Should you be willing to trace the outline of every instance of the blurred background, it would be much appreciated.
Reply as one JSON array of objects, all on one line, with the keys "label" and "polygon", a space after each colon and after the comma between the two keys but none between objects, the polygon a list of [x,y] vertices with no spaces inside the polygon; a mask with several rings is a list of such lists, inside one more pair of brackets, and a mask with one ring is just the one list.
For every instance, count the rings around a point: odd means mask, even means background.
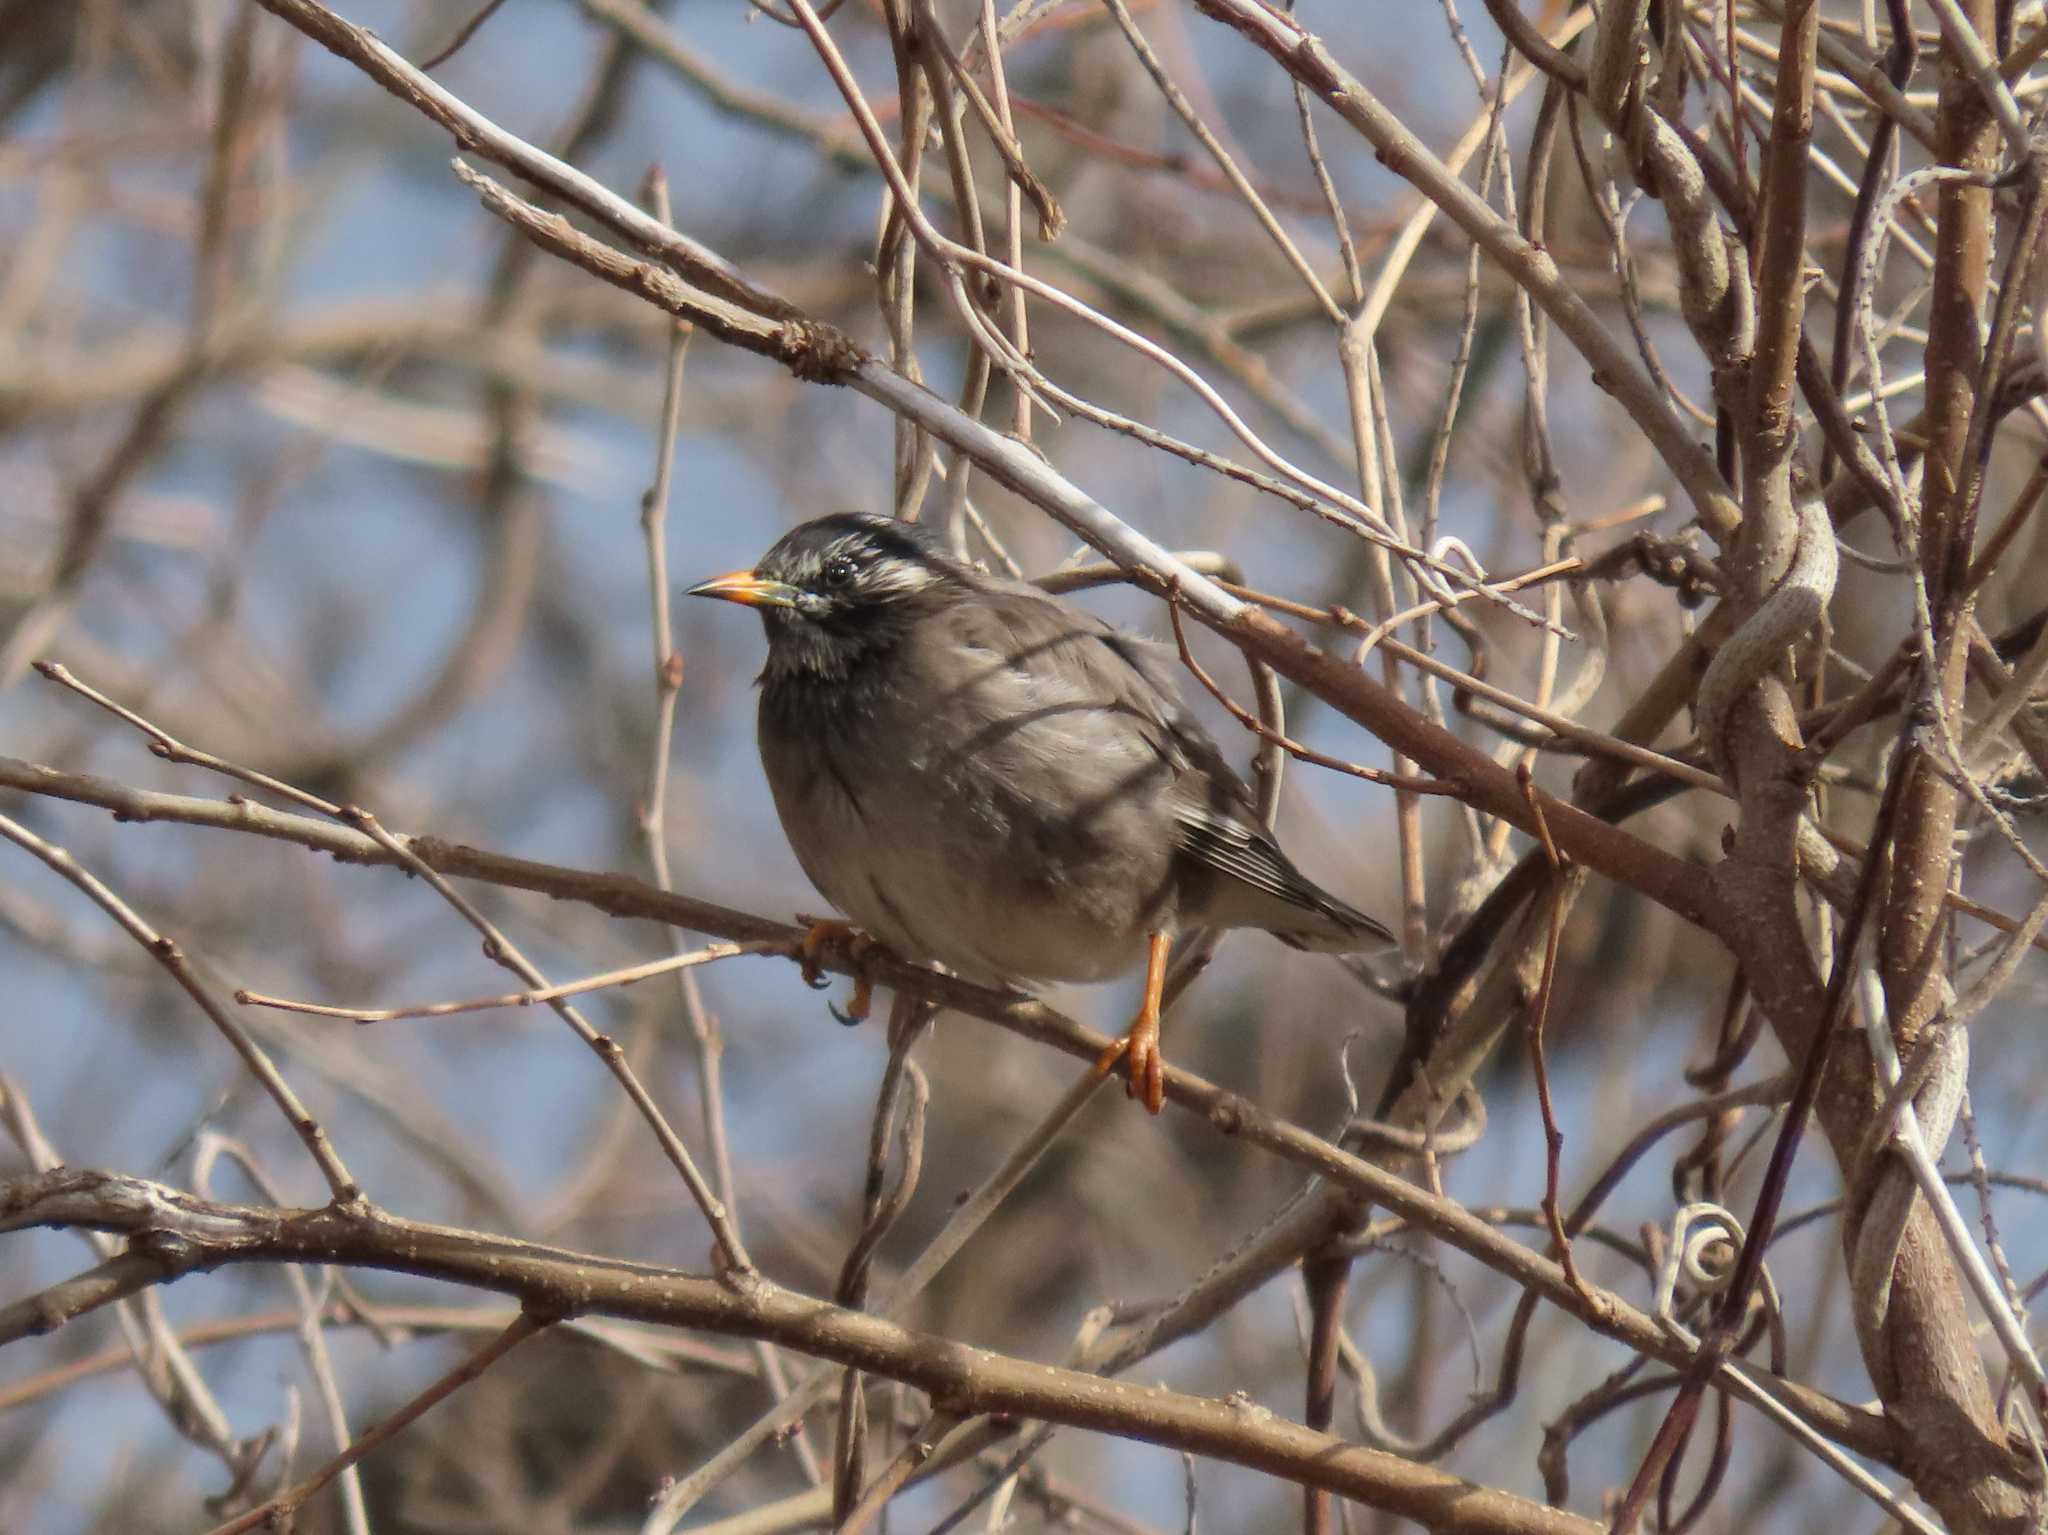
[{"label": "blurred background", "polygon": [[[143,788],[218,798],[239,786],[150,756],[144,735],[28,669],[45,657],[193,747],[377,814],[387,827],[583,869],[651,874],[644,824],[660,705],[642,498],[652,480],[672,329],[655,310],[527,247],[453,178],[447,135],[269,14],[231,0],[0,1],[0,751]],[[888,349],[875,272],[883,187],[809,41],[741,0],[508,0],[432,75],[474,108],[630,197],[658,167],[680,227],[804,309]],[[1022,236],[1029,269],[1186,358],[1296,465],[1358,493],[1355,423],[1327,317],[1098,5],[1002,5],[1016,136],[1071,223],[1057,241]],[[396,1213],[701,1271],[711,1237],[658,1148],[589,1051],[540,1007],[374,1026],[239,1008],[378,1202]],[[1532,493],[1524,355],[1509,291],[1440,220],[1426,230],[1377,332],[1394,472],[1410,522],[1505,573],[1686,528],[1655,455],[1563,348],[1543,389],[1558,481]],[[326,1197],[289,1130],[183,991],[74,889],[12,846],[0,851],[0,1060],[17,1113],[0,1172],[25,1169],[24,1104],[61,1160],[193,1185],[196,1147],[237,1139],[288,1204]],[[755,1351],[672,1339],[659,1365],[580,1337],[532,1344],[364,1466],[375,1529],[623,1530],[773,1400]],[[914,1324],[1015,1355],[1058,1360],[1095,1306],[1174,1295],[1297,1192],[1303,1175],[1174,1113],[1155,1121],[1104,1091],[917,1304]],[[219,829],[118,823],[101,810],[8,792],[0,810],[65,848],[187,951],[211,985],[382,1008],[507,990],[470,928],[420,882]],[[786,961],[741,957],[700,972],[696,1010],[719,1034],[733,1202],[754,1257],[781,1283],[827,1294],[856,1231],[884,1029],[840,1027]],[[880,408],[699,336],[688,346],[663,544],[673,587],[751,562],[783,529],[826,510],[901,506],[896,427]],[[1595,882],[1568,926],[1550,1023],[1567,1198],[1581,1192],[1722,1037],[1730,962],[1669,912]],[[0,1358],[0,1529],[43,1532],[201,1529],[229,1477],[138,1385],[113,1318],[100,1312]],[[680,678],[662,815],[677,890],[777,919],[823,910],[782,839],[752,745],[759,625],[730,607],[676,604]],[[1401,1009],[1329,962],[1235,935],[1175,1019],[1171,1058],[1323,1134],[1347,1117],[1346,1062],[1369,1107],[1400,1039]],[[1370,547],[1285,503],[1077,417],[1036,412],[1031,438],[1068,477],[1163,545],[1228,553],[1257,588],[1374,614]],[[1435,1243],[1389,1232],[1359,1265],[1348,1318],[1394,1432],[1430,1435],[1498,1379],[1515,1288]],[[1075,1063],[951,1014],[918,1051],[933,1086],[922,1184],[877,1258],[879,1293],[1073,1081]],[[1343,304],[1346,266],[1283,76],[1183,3],[1132,4],[1149,45]],[[1667,589],[1638,579],[1554,594],[1567,646],[1495,609],[1476,614],[1492,683],[1609,726],[1693,622]],[[185,1280],[161,1298],[239,1437],[295,1423],[300,1474],[330,1454],[280,1274],[257,1268]],[[1303,4],[1331,49],[1440,153],[1481,126],[1503,46],[1479,9]],[[489,1300],[387,1275],[349,1280],[387,1326],[338,1321],[327,1337],[352,1423],[380,1418],[504,1319]],[[1561,172],[1549,192],[1547,248],[1618,333],[1635,317],[1680,394],[1706,399],[1654,203],[1638,211],[1623,284],[1597,202]],[[1008,1529],[1183,1529],[1188,1472],[1170,1451],[1067,1432],[1010,1507]],[[1544,1428],[1629,1358],[1545,1310],[1530,1329],[1517,1395],[1448,1455],[1448,1468],[1540,1498]],[[1315,880],[1394,922],[1403,901],[1389,791],[1297,763],[1281,808],[1281,837]],[[1301,1414],[1301,1288],[1285,1277],[1136,1376]],[[1192,392],[1092,326],[1033,304],[1031,352],[1060,386],[1213,452],[1244,451]],[[2036,964],[1976,1024],[1975,1108],[1990,1165],[2020,1175],[2044,1164]],[[1734,1435],[1735,1472],[1702,1529],[1876,1528],[1877,1512],[1755,1420]],[[1792,1229],[1772,1253],[1791,1306],[1792,1374],[1855,1401],[1870,1395],[1841,1296],[1838,1224]],[[680,987],[667,980],[587,999],[692,1147],[704,1151],[703,1052]],[[1491,1114],[1480,1144],[1443,1165],[1447,1192],[1476,1207],[1534,1207],[1545,1169],[1524,1052],[1514,1037],[1479,1082]],[[668,952],[665,932],[482,884],[465,891],[558,982]],[[1316,116],[1367,287],[1417,199],[1330,115]],[[1498,870],[1454,804],[1424,801],[1426,936],[1412,974]],[[975,556],[1045,573],[1076,552],[1044,514],[977,480]],[[1633,1469],[1667,1397],[1651,1395],[1574,1443],[1570,1506],[1586,1514]],[[1299,1519],[1293,1488],[1207,1461],[1192,1468],[1203,1529],[1251,1531]],[[1832,644],[1870,666],[1907,622],[1899,581],[1847,570]],[[1624,1249],[1667,1218],[1689,1128],[1634,1165],[1601,1216]],[[417,63],[453,42],[475,5],[351,0],[344,13]],[[900,78],[875,0],[847,0],[829,28],[893,137]],[[950,398],[972,371],[957,321],[925,271],[910,306],[916,366]],[[799,1455],[766,1449],[690,1516],[737,1519],[807,1485]],[[0,1303],[90,1265],[75,1235],[0,1238]],[[1693,795],[1633,824],[1681,856],[1714,857],[1725,813]],[[1311,699],[1290,695],[1289,732],[1321,752],[1386,768],[1385,749]],[[2033,904],[2022,869],[1992,838],[1965,865],[1972,894],[2013,911]],[[2001,1194],[2000,1228],[2022,1283],[2048,1261],[2030,1193]],[[911,1494],[896,1527],[930,1529],[986,1476],[963,1471]],[[1120,1029],[1136,999],[1132,983],[1050,995],[1096,1028]],[[1641,1257],[1591,1248],[1588,1272],[1647,1305]],[[1114,588],[1080,600],[1163,639],[1159,605]],[[2042,437],[2023,420],[1993,463],[2001,488],[2025,475]],[[1840,1193],[1819,1145],[1808,1147],[1790,1208]],[[1815,241],[1836,250],[1851,193],[1818,185]],[[1243,664],[1198,635],[1210,672],[1248,700]],[[1440,693],[1432,701],[1487,750],[1519,753]],[[1520,154],[1541,87],[1507,106],[1500,126]],[[983,206],[1002,209],[1001,163],[974,139]],[[206,1170],[217,1198],[264,1198],[234,1164]],[[957,228],[942,156],[931,151],[931,217]],[[1986,594],[1987,629],[2024,616],[2003,577]],[[1746,1209],[1761,1153],[1732,1161],[1729,1202]],[[1203,698],[1216,735],[1244,763],[1251,738]],[[1733,1148],[1776,1120],[1750,1113],[1717,1128]],[[1011,429],[1015,398],[998,377],[984,415]],[[948,2],[947,35],[969,38],[980,7]],[[1577,760],[1548,755],[1537,776],[1563,793]],[[344,1528],[332,1494],[299,1527]],[[1449,661],[1470,664],[1470,642],[1435,628]],[[1767,1037],[1742,1079],[1782,1068]]]}]

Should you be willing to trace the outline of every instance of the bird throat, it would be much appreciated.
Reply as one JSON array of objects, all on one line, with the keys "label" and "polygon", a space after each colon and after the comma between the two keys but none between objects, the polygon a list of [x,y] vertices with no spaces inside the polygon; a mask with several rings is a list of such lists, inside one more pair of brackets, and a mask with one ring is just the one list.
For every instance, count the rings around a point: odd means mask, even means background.
[{"label": "bird throat", "polygon": [[765,694],[782,694],[803,700],[806,707],[843,705],[882,683],[891,660],[910,631],[909,615],[869,611],[843,623],[784,614],[765,615],[769,641],[768,659],[759,680]]}]

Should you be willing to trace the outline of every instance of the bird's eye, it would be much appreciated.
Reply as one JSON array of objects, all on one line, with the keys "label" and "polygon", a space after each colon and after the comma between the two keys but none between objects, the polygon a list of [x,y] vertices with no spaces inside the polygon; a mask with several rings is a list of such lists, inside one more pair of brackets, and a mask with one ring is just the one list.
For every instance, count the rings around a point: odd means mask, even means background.
[{"label": "bird's eye", "polygon": [[827,561],[821,572],[824,583],[829,587],[840,588],[850,583],[857,571],[857,564],[850,556],[838,555]]}]

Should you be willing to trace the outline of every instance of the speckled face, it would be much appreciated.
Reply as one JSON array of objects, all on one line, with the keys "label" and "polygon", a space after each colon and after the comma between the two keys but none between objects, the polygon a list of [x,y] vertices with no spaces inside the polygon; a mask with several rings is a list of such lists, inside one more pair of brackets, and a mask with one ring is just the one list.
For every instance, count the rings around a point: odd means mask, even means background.
[{"label": "speckled face", "polygon": [[826,678],[843,677],[859,659],[894,642],[924,599],[958,587],[962,574],[928,532],[890,518],[849,512],[819,519],[794,529],[775,544],[752,571],[738,571],[692,588],[690,593],[742,603],[760,610],[770,643],[768,675],[805,674]]},{"label": "speckled face", "polygon": [[924,591],[948,577],[948,563],[930,535],[898,521],[869,514],[848,514],[815,521],[791,532],[769,550],[755,571],[758,576],[786,584],[797,592],[789,611],[814,622],[828,623],[847,614],[877,608]]}]

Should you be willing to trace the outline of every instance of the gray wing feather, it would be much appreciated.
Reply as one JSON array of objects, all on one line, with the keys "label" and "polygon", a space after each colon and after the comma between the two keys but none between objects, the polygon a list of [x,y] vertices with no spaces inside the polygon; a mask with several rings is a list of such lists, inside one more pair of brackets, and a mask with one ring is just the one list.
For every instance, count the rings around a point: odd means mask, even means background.
[{"label": "gray wing feather", "polygon": [[1183,852],[1198,863],[1313,920],[1300,928],[1289,928],[1284,911],[1277,911],[1258,922],[1288,941],[1320,946],[1325,939],[1348,944],[1354,940],[1391,941],[1392,935],[1383,925],[1326,892],[1303,875],[1270,837],[1240,820],[1220,819],[1197,805],[1181,810],[1177,822]]},{"label": "gray wing feather", "polygon": [[1392,935],[1378,922],[1323,891],[1299,871],[1258,823],[1253,795],[1181,699],[1166,647],[1114,630],[1105,623],[1022,584],[984,578],[987,606],[981,610],[1002,626],[1013,643],[1022,641],[1039,652],[1040,663],[1065,674],[1071,685],[1110,700],[1115,711],[1143,729],[1154,750],[1172,768],[1171,815],[1179,851],[1198,866],[1244,888],[1222,905],[1251,925],[1265,927],[1290,941],[1354,948],[1360,940],[1390,941]]},{"label": "gray wing feather", "polygon": [[1201,808],[1189,806],[1177,815],[1177,826],[1184,851],[1210,867],[1275,898],[1321,913],[1329,903],[1315,886],[1304,878],[1272,841],[1238,822],[1221,820]]}]

